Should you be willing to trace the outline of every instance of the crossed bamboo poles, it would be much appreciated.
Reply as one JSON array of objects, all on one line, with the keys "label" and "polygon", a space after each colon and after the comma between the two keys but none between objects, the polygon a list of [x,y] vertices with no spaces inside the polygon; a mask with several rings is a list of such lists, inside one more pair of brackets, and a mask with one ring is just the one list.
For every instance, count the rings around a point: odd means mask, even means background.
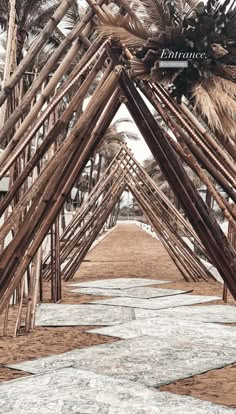
[{"label": "crossed bamboo poles", "polygon": [[[95,40],[69,77],[64,81],[65,72],[83,43],[87,48],[90,43],[87,37],[91,32],[94,36],[94,26],[90,18],[96,14],[101,20],[107,8],[101,8],[103,1],[96,2],[90,1],[91,9],[82,21],[78,23],[54,53],[24,96],[19,107],[15,108],[0,133],[0,140],[4,140],[16,125],[26,110],[28,114],[15,133],[15,137],[0,159],[0,176],[4,175],[11,167],[20,161],[23,152],[38,132],[41,126],[45,127],[56,106],[67,92],[79,81],[81,85],[74,95],[68,107],[46,131],[43,143],[38,146],[35,153],[20,172],[6,198],[0,206],[1,213],[5,212],[12,204],[13,197],[17,196],[19,200],[14,206],[0,232],[0,240],[4,241],[7,234],[12,231],[14,237],[10,245],[3,249],[0,259],[0,310],[7,309],[11,297],[15,290],[22,291],[22,278],[32,262],[44,238],[55,221],[70,190],[89,158],[92,154],[118,109],[123,99],[165,175],[169,183],[180,202],[200,241],[210,258],[221,274],[234,297],[236,297],[235,266],[235,252],[212,217],[184,171],[178,158],[187,163],[206,185],[235,232],[235,211],[221,195],[217,188],[207,178],[203,166],[231,199],[235,201],[235,154],[232,150],[230,142],[219,141],[207,133],[186,107],[180,108],[160,85],[147,82],[142,82],[138,85],[174,133],[178,143],[158,125],[139,94],[136,85],[119,61],[117,51],[110,48],[108,41]],[[23,60],[0,94],[0,105],[4,102],[19,82],[32,59],[38,52],[70,5],[70,1],[63,1],[61,6]],[[90,103],[62,144],[57,141],[60,130],[69,125],[74,113],[80,106],[97,72],[102,74],[102,78],[94,93]],[[41,95],[36,95],[57,62],[67,52],[66,56],[60,64]],[[28,188],[24,184],[39,165],[38,176]],[[125,1],[119,3],[129,14],[131,12]],[[48,156],[54,144],[58,147],[52,157]],[[55,90],[60,84],[60,90]],[[51,95],[55,91],[54,99]]]},{"label": "crossed bamboo poles", "polygon": [[[59,245],[60,247],[60,260],[59,267],[62,267],[61,276],[66,280],[72,279],[77,270],[110,213],[109,205],[120,195],[120,188],[124,188],[124,184],[128,187],[142,208],[144,213],[153,227],[182,274],[185,280],[189,281],[208,280],[213,278],[194,252],[189,248],[187,243],[183,239],[180,234],[188,238],[192,236],[203,255],[207,255],[199,239],[190,225],[145,172],[137,162],[127,148],[123,146],[97,184],[90,196],[60,237]],[[43,274],[44,280],[49,280],[53,274],[49,265]],[[46,263],[50,257],[48,254],[44,261]],[[100,226],[97,227],[97,220],[100,220]],[[51,255],[51,265],[54,259]]]}]

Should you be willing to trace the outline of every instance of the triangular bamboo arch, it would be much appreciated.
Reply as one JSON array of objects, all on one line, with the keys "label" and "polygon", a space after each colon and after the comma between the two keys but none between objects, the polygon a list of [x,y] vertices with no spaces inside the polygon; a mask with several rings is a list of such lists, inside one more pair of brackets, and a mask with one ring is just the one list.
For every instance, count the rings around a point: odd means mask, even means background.
[{"label": "triangular bamboo arch", "polygon": [[[202,126],[186,107],[177,105],[161,85],[145,81],[137,81],[122,63],[122,52],[128,57],[130,53],[125,47],[121,52],[108,40],[102,40],[98,35],[91,46],[87,36],[94,32],[93,15],[101,18],[106,10],[105,1],[88,0],[91,9],[54,52],[27,92],[22,98],[21,105],[15,108],[0,132],[0,143],[14,130],[13,137],[0,158],[0,178],[4,176],[20,157],[22,153],[34,136],[47,121],[62,98],[75,85],[80,84],[71,101],[63,113],[51,126],[33,156],[24,167],[14,182],[12,187],[0,206],[1,216],[7,210],[27,178],[47,155],[47,162],[33,182],[14,206],[0,232],[0,239],[2,243],[9,232],[14,231],[14,239],[0,254],[0,311],[6,310],[13,292],[20,286],[22,278],[37,252],[45,236],[56,221],[61,208],[73,185],[110,124],[122,102],[126,105],[140,131],[178,199],[200,242],[224,280],[232,295],[236,300],[236,256],[235,249],[223,233],[215,219],[209,215],[209,211],[185,171],[180,161],[186,162],[210,190],[234,232],[236,228],[236,213],[234,208],[219,192],[205,173],[205,169],[234,203],[236,202],[235,181],[235,151],[229,142],[223,142],[221,146]],[[70,0],[64,0],[23,60],[0,93],[0,105],[4,104],[22,78],[32,59],[40,50],[72,3]],[[58,143],[57,138],[62,128],[69,125],[74,113],[81,105],[93,80],[103,70],[102,76],[84,112],[79,118],[73,129],[62,143]],[[176,141],[158,124],[142,98],[141,91],[175,134]],[[82,44],[88,48],[69,76],[65,80],[64,76],[68,67],[76,55]],[[66,54],[41,94],[38,91],[58,62]],[[135,197],[139,199],[136,186],[126,178],[125,185],[129,186]],[[117,4],[128,13],[132,13],[125,1],[117,0]],[[53,143],[57,143],[57,150],[50,160],[48,155]],[[146,202],[139,186],[140,196],[139,201],[143,208]],[[117,197],[123,190],[122,186],[117,188]],[[163,230],[159,223],[156,227],[157,232]],[[26,111],[27,114],[19,125],[19,121]],[[154,218],[149,210],[149,219]],[[101,212],[100,225],[104,218]],[[114,205],[110,202],[110,208]]]},{"label": "triangular bamboo arch", "polygon": [[[72,278],[99,232],[110,214],[110,205],[113,205],[119,196],[125,185],[129,188],[147,216],[150,222],[165,246],[182,274],[185,280],[210,280],[212,276],[194,253],[182,239],[175,230],[173,226],[173,221],[187,238],[192,236],[193,242],[206,257],[206,252],[197,236],[190,225],[183,217],[137,162],[126,147],[122,147],[105,172],[91,194],[62,235],[60,239],[62,246],[60,253],[60,266],[67,261],[71,253],[73,258],[62,271],[62,275],[63,279],[68,280]],[[48,281],[51,277],[51,268],[49,265],[42,275]],[[101,218],[100,226],[96,226],[96,220]],[[45,264],[50,257],[49,254],[44,261]],[[166,232],[162,229],[166,227]],[[139,199],[142,194],[142,200]]]}]

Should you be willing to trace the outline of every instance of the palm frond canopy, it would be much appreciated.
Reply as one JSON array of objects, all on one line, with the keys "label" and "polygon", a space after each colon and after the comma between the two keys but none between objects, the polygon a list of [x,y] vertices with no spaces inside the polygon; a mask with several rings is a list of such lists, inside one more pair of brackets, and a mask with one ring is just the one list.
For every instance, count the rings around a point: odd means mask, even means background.
[{"label": "palm frond canopy", "polygon": [[[166,178],[162,172],[159,166],[154,158],[148,158],[143,161],[143,167],[144,169],[147,173],[160,188],[164,193],[168,192],[170,191],[170,187]],[[202,186],[202,182],[199,178],[193,171],[190,167],[185,165],[184,168],[186,172],[196,187],[199,188]]]},{"label": "palm frond canopy", "polygon": [[[200,112],[212,128],[234,139],[236,138],[235,118],[236,76],[236,12],[235,1],[230,7],[231,0],[220,1],[216,0],[209,0],[205,3],[197,0],[127,0],[137,17],[112,15],[107,11],[99,31],[106,37],[110,36],[115,40],[129,48],[134,53],[130,63],[134,74],[139,78],[161,83],[170,87],[172,93],[180,104],[183,96],[194,103],[196,110]],[[178,68],[160,68],[160,60],[174,60],[185,59],[188,63],[188,67]]]},{"label": "palm frond canopy", "polygon": [[[128,140],[136,141],[139,140],[139,135],[134,132],[130,132],[129,130],[125,128],[125,123],[134,123],[130,119],[124,118],[120,118],[112,123],[107,130],[97,148],[96,152],[102,155],[105,165],[108,165],[120,149],[121,145],[127,143]],[[119,126],[123,128],[119,131]]]}]

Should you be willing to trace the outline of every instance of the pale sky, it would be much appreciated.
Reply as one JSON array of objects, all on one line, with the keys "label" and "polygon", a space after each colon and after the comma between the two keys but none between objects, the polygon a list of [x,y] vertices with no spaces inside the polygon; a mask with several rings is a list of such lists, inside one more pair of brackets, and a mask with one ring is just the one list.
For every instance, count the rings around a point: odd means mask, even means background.
[{"label": "pale sky", "polygon": [[[139,130],[134,122],[130,123],[129,122],[125,124],[125,130],[137,133],[140,137],[139,141],[130,141],[128,142],[128,146],[131,150],[134,156],[137,160],[139,162],[141,162],[146,159],[151,157],[152,155],[145,141],[139,131]],[[115,121],[121,118],[125,118],[133,120],[129,112],[124,104],[122,104],[119,110],[114,118],[114,122]]]}]

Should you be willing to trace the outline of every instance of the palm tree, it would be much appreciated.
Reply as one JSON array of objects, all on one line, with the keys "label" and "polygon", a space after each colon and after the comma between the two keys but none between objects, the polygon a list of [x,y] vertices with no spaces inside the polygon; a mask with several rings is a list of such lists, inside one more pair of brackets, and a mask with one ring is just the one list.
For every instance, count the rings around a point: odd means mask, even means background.
[{"label": "palm tree", "polygon": [[130,140],[136,141],[139,140],[138,134],[125,130],[125,123],[132,123],[131,119],[121,118],[111,124],[107,130],[102,139],[96,150],[95,156],[98,160],[97,166],[94,168],[97,169],[97,177],[96,181],[98,181],[100,176],[101,170],[107,167],[117,153],[121,145],[128,142]]},{"label": "palm tree", "polygon": [[[122,144],[128,143],[130,139],[136,141],[140,138],[138,135],[129,131],[125,129],[125,124],[133,122],[129,119],[121,118],[111,124],[104,135],[102,139],[95,152],[88,162],[83,171],[76,186],[79,192],[78,203],[76,203],[76,208],[80,206],[83,202],[87,194],[89,194],[95,185],[99,180],[102,173],[108,166],[118,152]],[[73,204],[69,196],[67,201],[67,205]]]},{"label": "palm tree", "polygon": [[[143,161],[143,168],[164,193],[165,193],[171,201],[175,204],[176,208],[180,209],[180,207],[177,199],[170,187],[168,183],[159,166],[154,158],[149,158]],[[185,165],[184,167],[186,172],[191,179],[195,186],[195,187],[199,189],[202,185],[202,181],[199,178],[192,170],[190,167]]]},{"label": "palm tree", "polygon": [[[61,3],[61,0],[16,0],[15,6],[16,14],[15,22],[17,30],[16,31],[16,53],[17,65],[22,60],[24,51],[44,27],[50,17]],[[9,8],[10,0],[2,0],[0,10],[0,27],[3,32],[7,32],[9,19]],[[60,30],[56,29],[54,33],[49,40],[49,44],[56,46],[60,43]]]},{"label": "palm tree", "polygon": [[[99,29],[105,37],[111,36],[114,40],[120,42],[131,50],[133,57],[130,62],[133,72],[137,77],[171,86],[173,95],[177,97],[177,102],[181,102],[182,96],[193,102],[196,110],[203,115],[211,128],[232,138],[236,138],[235,120],[236,106],[236,5],[234,0],[229,7],[230,0],[208,0],[206,4],[198,0],[138,0],[134,2],[128,1],[135,14],[127,16],[113,15],[107,12]],[[188,67],[173,69],[160,68],[158,63],[162,60],[163,52],[169,52],[189,54],[197,51],[202,54],[188,59]]]}]

